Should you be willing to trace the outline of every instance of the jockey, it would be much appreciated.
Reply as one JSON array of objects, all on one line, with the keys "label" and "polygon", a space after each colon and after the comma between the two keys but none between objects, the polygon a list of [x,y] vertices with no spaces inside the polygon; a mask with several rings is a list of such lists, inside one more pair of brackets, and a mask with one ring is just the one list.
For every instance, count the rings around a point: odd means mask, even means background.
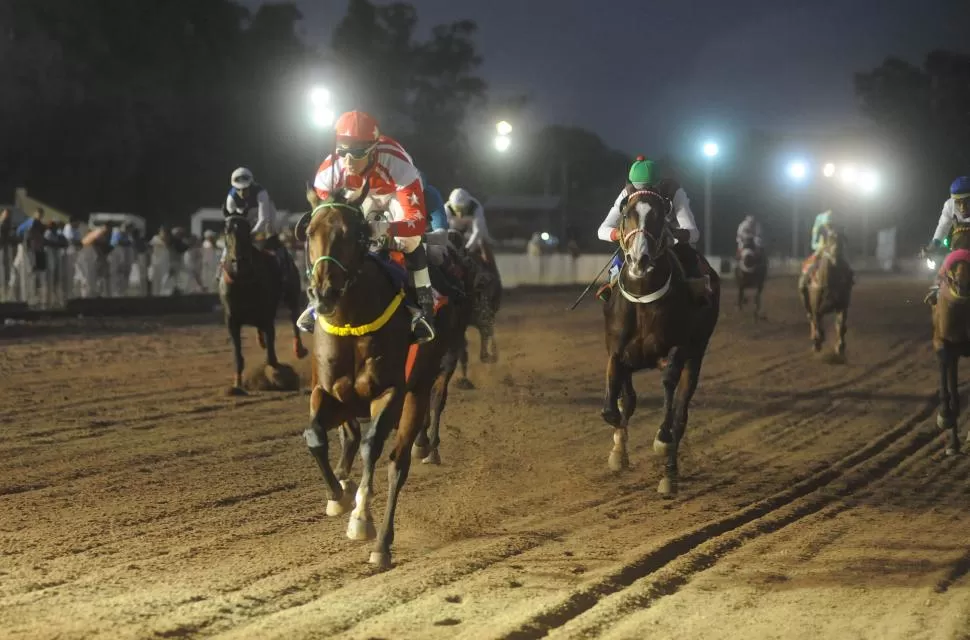
[{"label": "jockey", "polygon": [[423,172],[419,172],[425,199],[425,207],[428,214],[429,232],[436,232],[447,231],[449,227],[444,201],[439,190],[428,182]]},{"label": "jockey", "polygon": [[[278,259],[284,283],[289,271],[290,259],[287,251],[280,241],[278,235],[277,212],[274,204],[265,188],[255,182],[252,172],[244,167],[239,167],[231,174],[230,187],[223,210],[224,216],[237,215],[245,216],[251,224],[251,234],[254,236],[261,233],[265,236],[264,249],[272,251]],[[225,260],[226,250],[224,247],[221,258]]]},{"label": "jockey", "polygon": [[740,224],[737,230],[736,239],[739,256],[747,241],[753,241],[755,247],[759,249],[762,247],[762,231],[760,223],[758,223],[753,215],[747,215]]},{"label": "jockey", "polygon": [[[427,342],[435,338],[433,325],[434,301],[428,269],[427,251],[422,241],[427,225],[424,194],[419,173],[410,156],[398,142],[389,137],[381,135],[377,121],[369,114],[359,111],[351,111],[340,116],[336,122],[336,156],[328,156],[318,169],[314,184],[316,195],[323,200],[329,198],[332,191],[346,189],[360,190],[367,183],[370,189],[361,209],[370,221],[371,238],[380,242],[389,241],[391,248],[403,252],[421,310],[414,310],[412,328],[418,342]],[[312,333],[315,325],[315,313],[312,302],[296,323],[303,330]]]},{"label": "jockey", "polygon": [[478,251],[482,256],[483,260],[488,261],[484,246],[490,239],[484,215],[484,206],[464,188],[454,188],[450,194],[445,206],[450,228],[459,231],[466,238],[465,251]]},{"label": "jockey", "polygon": [[798,286],[799,290],[807,290],[809,283],[817,268],[818,264],[818,259],[822,252],[828,227],[832,224],[833,218],[833,211],[830,209],[817,214],[812,228],[810,245],[813,252],[805,262],[803,267]]},{"label": "jockey", "polygon": [[[640,154],[628,172],[628,183],[621,192],[598,230],[599,239],[610,242],[618,242],[621,212],[628,197],[637,190],[649,189],[655,191],[672,202],[672,210],[667,222],[675,238],[674,253],[683,268],[693,293],[703,302],[707,302],[711,293],[708,279],[703,270],[700,254],[692,247],[701,237],[689,205],[689,200],[683,188],[675,180],[659,178],[657,165]],[[622,254],[617,254],[611,265],[609,282],[603,285],[596,294],[603,302],[608,300],[613,286],[618,279],[623,260]]]},{"label": "jockey", "polygon": [[[955,228],[970,226],[970,176],[961,176],[950,185],[950,197],[944,204],[933,238],[924,251],[928,253],[945,252],[948,246],[946,241],[951,232]],[[939,287],[938,281],[931,288],[924,301],[930,304],[936,304]]]}]

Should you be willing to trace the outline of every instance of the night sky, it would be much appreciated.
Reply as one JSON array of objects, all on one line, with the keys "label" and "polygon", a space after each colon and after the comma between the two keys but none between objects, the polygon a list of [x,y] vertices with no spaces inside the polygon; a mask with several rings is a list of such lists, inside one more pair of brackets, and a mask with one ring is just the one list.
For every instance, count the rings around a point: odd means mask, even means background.
[{"label": "night sky", "polygon": [[[578,125],[593,130],[618,149],[658,156],[666,152],[687,153],[706,135],[715,135],[729,144],[732,136],[754,126],[775,130],[823,132],[863,123],[854,102],[852,72],[871,69],[891,54],[917,64],[935,47],[963,51],[970,49],[970,0],[818,0],[814,2],[767,0],[414,0],[422,33],[434,24],[465,18],[475,19],[481,29],[476,39],[485,62],[482,71],[493,97],[524,92],[533,98],[531,115],[536,123]],[[301,31],[308,42],[325,44],[346,7],[346,0],[297,0],[305,18]],[[250,7],[260,2],[245,0]]]}]

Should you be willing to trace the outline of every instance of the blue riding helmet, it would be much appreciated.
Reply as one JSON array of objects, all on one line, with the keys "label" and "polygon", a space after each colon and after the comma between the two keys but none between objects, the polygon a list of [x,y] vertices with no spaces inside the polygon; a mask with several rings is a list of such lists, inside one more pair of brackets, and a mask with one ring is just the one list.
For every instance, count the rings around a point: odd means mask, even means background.
[{"label": "blue riding helmet", "polygon": [[966,176],[960,176],[950,185],[950,195],[956,198],[961,198],[970,197],[970,177]]}]

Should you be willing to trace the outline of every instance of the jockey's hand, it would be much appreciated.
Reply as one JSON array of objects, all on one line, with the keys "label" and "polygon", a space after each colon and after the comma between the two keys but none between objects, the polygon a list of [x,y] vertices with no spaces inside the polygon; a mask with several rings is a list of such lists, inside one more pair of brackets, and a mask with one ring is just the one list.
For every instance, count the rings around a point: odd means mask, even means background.
[{"label": "jockey's hand", "polygon": [[690,231],[683,229],[673,229],[672,234],[675,240],[680,243],[688,243],[690,238]]}]

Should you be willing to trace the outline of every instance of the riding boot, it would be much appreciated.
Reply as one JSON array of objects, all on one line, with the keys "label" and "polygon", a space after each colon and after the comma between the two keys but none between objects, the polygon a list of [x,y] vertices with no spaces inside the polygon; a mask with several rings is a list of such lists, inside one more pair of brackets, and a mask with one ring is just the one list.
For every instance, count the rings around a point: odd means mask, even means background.
[{"label": "riding boot", "polygon": [[692,297],[699,306],[707,306],[711,304],[712,293],[709,275],[703,272],[700,254],[689,245],[678,243],[674,247],[676,256],[681,262],[690,292]]},{"label": "riding boot", "polygon": [[609,301],[611,297],[613,289],[618,279],[620,271],[622,267],[622,258],[618,256],[613,259],[608,273],[609,277],[608,281],[599,288],[596,293],[596,297],[605,303]]},{"label": "riding boot", "polygon": [[412,330],[414,341],[420,344],[429,342],[435,338],[434,321],[434,300],[428,268],[428,261],[426,247],[421,243],[410,253],[405,253],[405,262],[409,272],[417,295],[417,299],[420,309],[413,309]]}]

